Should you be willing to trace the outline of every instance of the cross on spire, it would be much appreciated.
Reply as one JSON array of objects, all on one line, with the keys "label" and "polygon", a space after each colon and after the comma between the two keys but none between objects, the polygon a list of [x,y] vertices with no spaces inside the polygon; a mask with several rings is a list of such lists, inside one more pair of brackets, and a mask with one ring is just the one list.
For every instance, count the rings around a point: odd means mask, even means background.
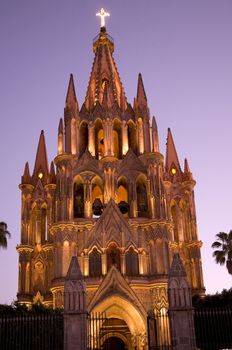
[{"label": "cross on spire", "polygon": [[99,12],[95,15],[101,17],[101,28],[104,27],[105,27],[105,17],[109,16],[111,15],[107,12],[105,12],[104,8],[101,8],[100,12]]}]

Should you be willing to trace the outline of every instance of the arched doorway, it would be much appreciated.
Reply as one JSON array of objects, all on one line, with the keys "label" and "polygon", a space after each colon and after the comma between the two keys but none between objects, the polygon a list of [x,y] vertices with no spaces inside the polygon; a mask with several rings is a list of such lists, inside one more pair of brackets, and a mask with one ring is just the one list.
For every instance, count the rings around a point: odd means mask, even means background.
[{"label": "arched doorway", "polygon": [[119,338],[114,336],[113,336],[109,338],[103,343],[103,350],[126,350],[124,342]]},{"label": "arched doorway", "polygon": [[[132,349],[133,347],[132,342],[132,338],[142,334],[145,335],[146,333],[146,325],[147,315],[143,308],[137,308],[137,306],[134,306],[132,302],[128,300],[128,295],[125,296],[125,298],[116,294],[106,297],[100,296],[97,292],[92,300],[89,306],[91,313],[97,315],[101,314],[105,315],[106,319],[104,323],[100,326],[101,334],[100,336],[101,340],[101,345],[103,346],[110,345],[106,341],[112,337],[119,338],[124,344],[123,350]],[[93,307],[91,304],[95,304],[96,300],[100,298],[102,301]],[[103,349],[114,349],[112,344],[112,347],[103,347]],[[93,332],[97,332],[97,327],[95,327]],[[118,349],[121,349],[119,346]]]}]

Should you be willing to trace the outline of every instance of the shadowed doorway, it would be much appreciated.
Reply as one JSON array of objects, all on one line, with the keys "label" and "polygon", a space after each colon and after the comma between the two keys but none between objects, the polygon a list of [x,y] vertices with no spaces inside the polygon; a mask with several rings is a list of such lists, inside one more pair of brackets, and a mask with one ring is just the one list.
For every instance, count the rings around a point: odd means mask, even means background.
[{"label": "shadowed doorway", "polygon": [[107,339],[103,344],[103,349],[106,350],[124,350],[126,349],[125,346],[124,342],[119,338],[117,337],[111,337]]}]

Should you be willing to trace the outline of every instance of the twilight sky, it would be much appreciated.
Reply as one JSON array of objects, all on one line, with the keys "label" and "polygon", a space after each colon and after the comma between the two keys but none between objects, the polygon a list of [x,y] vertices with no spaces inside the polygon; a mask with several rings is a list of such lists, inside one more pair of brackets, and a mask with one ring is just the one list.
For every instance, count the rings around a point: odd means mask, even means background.
[{"label": "twilight sky", "polygon": [[8,0],[0,2],[0,109],[1,127],[0,150],[1,159],[0,204],[0,221],[6,221],[12,234],[7,251],[0,250],[0,303],[9,303],[16,298],[17,286],[17,254],[15,248],[20,240],[20,191],[18,187],[26,160],[32,173],[40,130],[45,129],[48,156],[50,161],[55,157],[57,150],[57,130],[59,119],[63,114],[64,104],[70,72],[74,74],[76,89],[79,105],[83,104],[93,59],[92,40],[99,32],[100,20],[94,15],[102,6],[112,15],[106,21],[108,33],[115,39],[115,59],[129,102],[133,103],[133,99],[136,93],[138,72],[142,73],[151,113],[156,116],[159,129],[160,147],[163,154],[165,150],[167,127],[171,128],[181,164],[186,156],[197,183],[195,190],[199,237],[203,242],[202,254],[204,279],[207,292],[211,293],[231,287],[231,279],[225,267],[217,266],[213,260],[211,245],[217,232],[232,230],[232,188],[231,184],[232,176],[232,40],[232,0],[226,0],[113,0],[48,0]]}]

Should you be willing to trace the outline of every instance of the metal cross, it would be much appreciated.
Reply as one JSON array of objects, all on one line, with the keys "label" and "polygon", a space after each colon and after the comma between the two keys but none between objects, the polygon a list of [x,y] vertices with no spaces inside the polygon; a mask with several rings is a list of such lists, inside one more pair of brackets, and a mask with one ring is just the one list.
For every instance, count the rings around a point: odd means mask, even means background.
[{"label": "metal cross", "polygon": [[100,16],[101,18],[101,27],[105,27],[105,17],[109,16],[111,15],[107,12],[105,12],[104,8],[101,8],[100,12],[97,13],[96,16]]}]

